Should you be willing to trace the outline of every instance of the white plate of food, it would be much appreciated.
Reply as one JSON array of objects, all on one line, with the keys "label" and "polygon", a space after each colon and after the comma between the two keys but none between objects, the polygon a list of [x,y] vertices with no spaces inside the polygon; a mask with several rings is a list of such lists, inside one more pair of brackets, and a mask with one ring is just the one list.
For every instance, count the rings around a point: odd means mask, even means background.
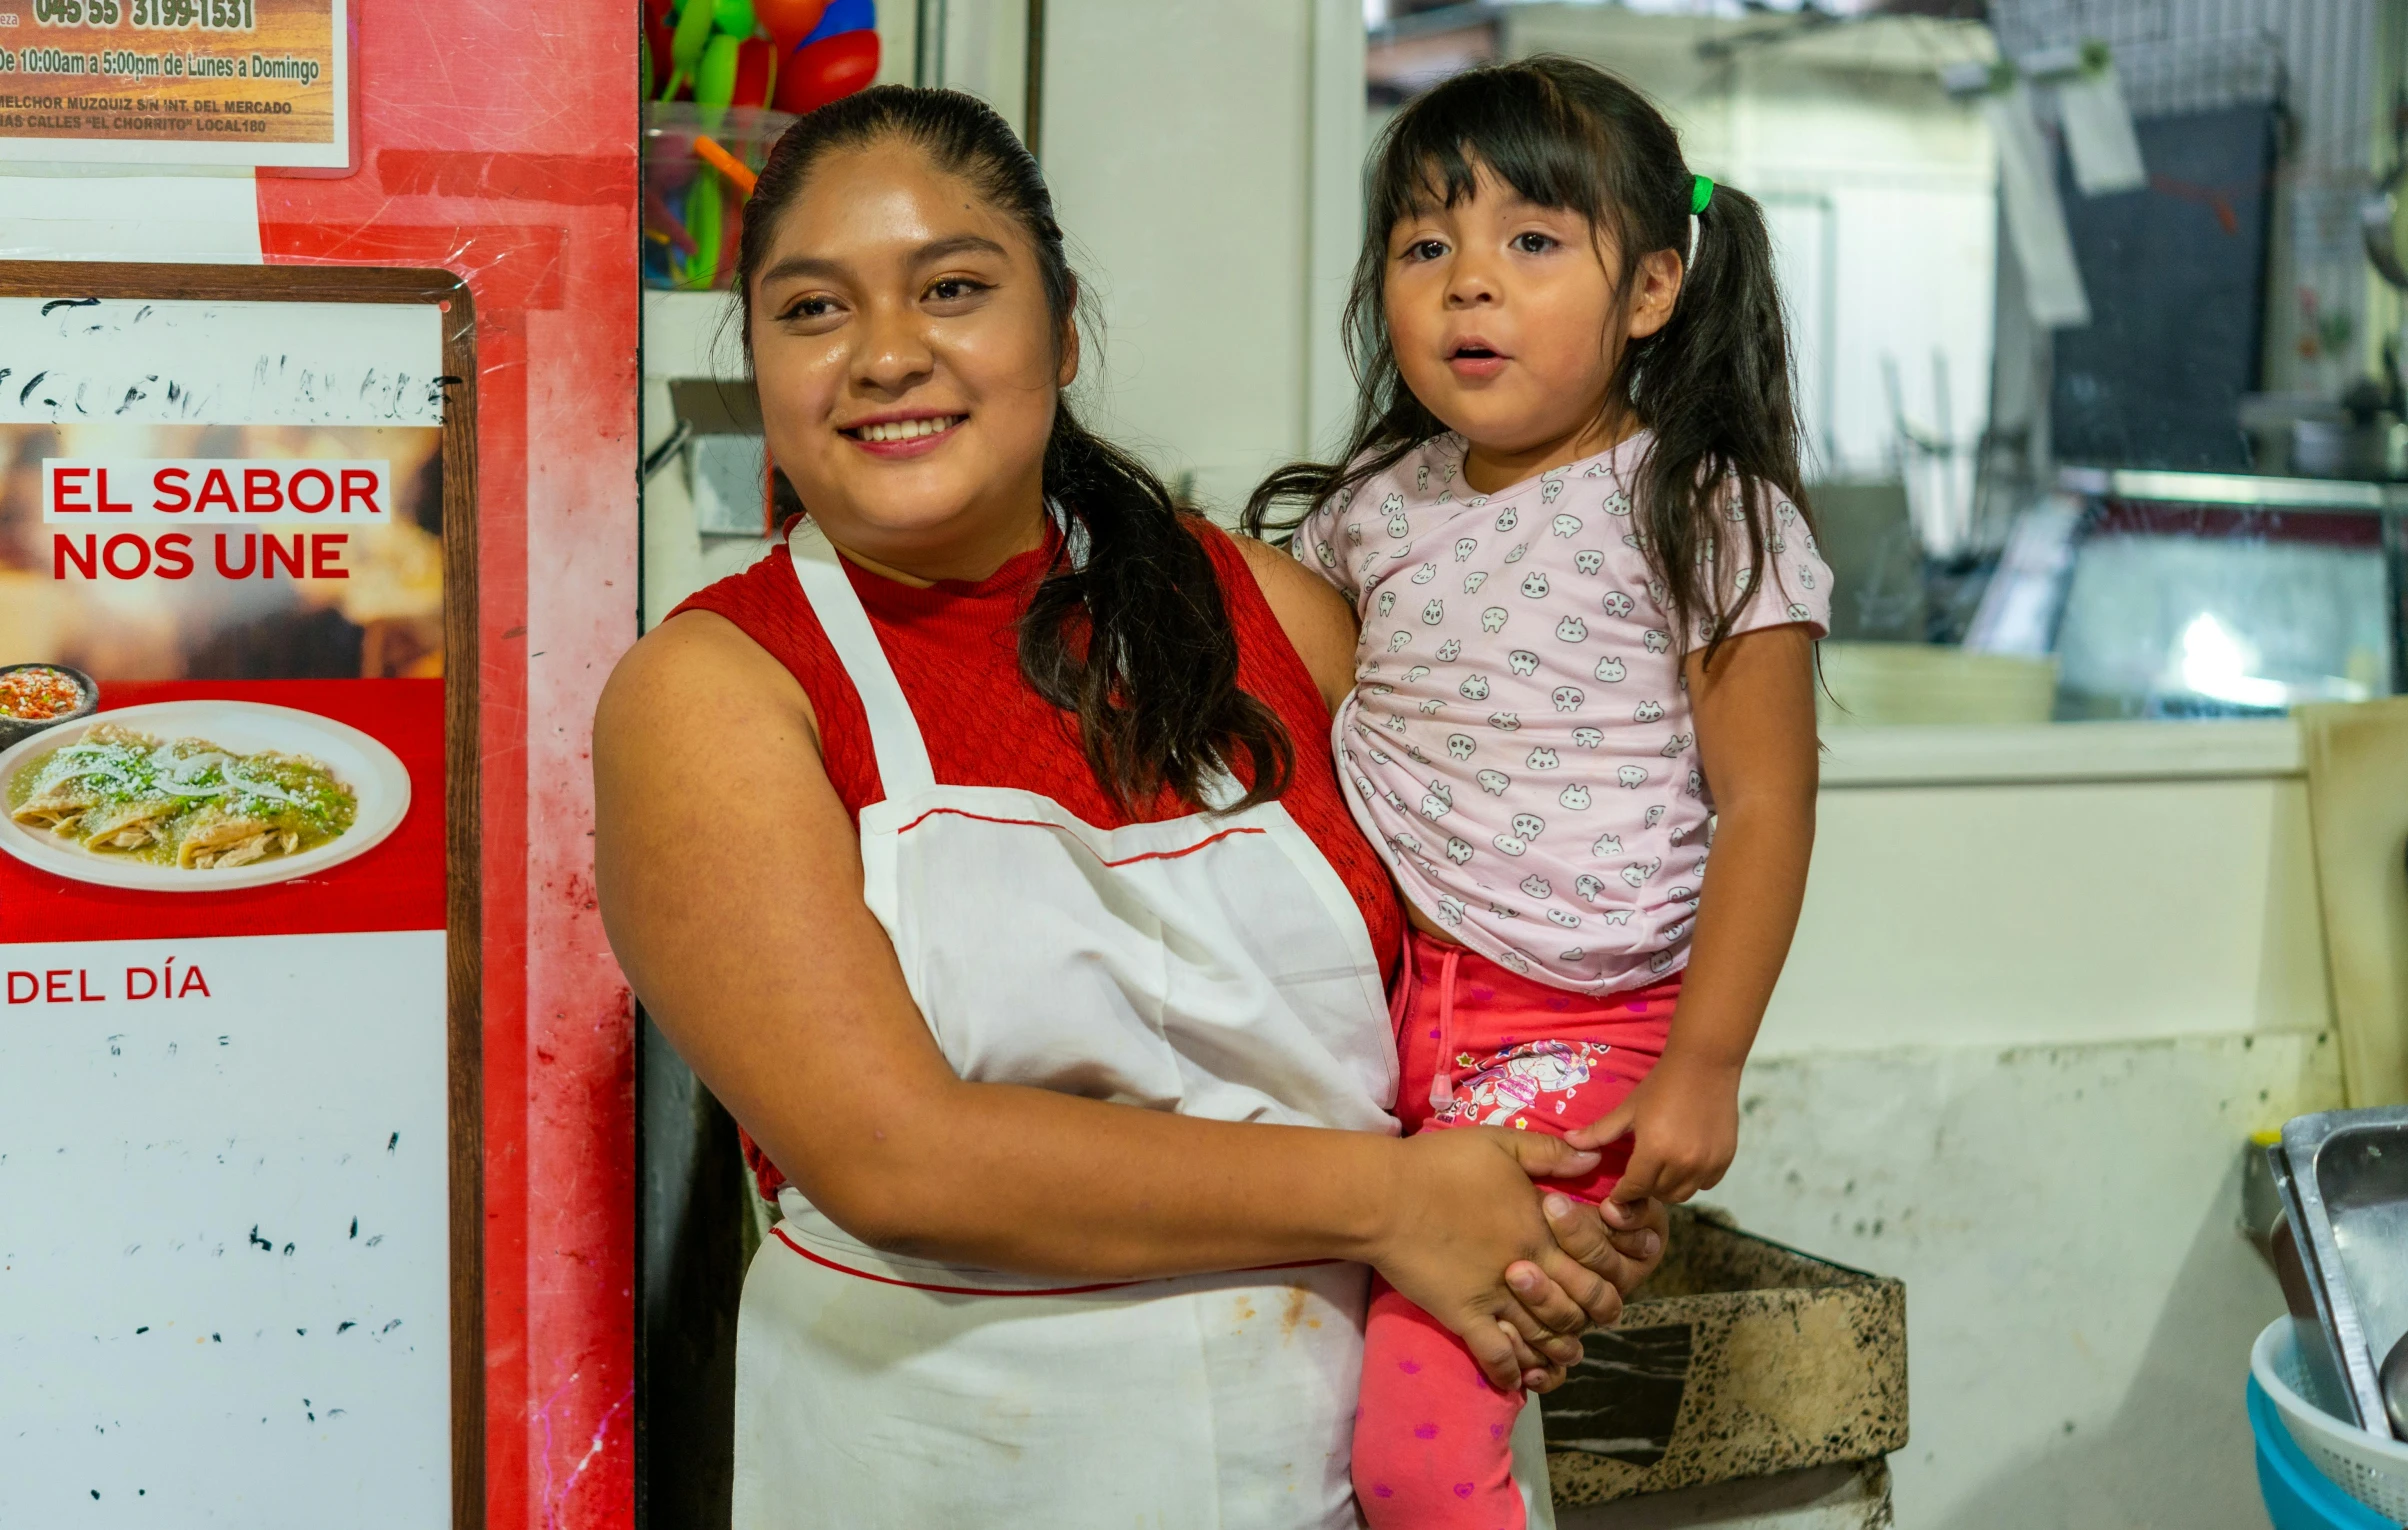
[{"label": "white plate of food", "polygon": [[399,825],[411,799],[408,771],[388,747],[354,727],[298,709],[251,702],[190,700],[121,708],[49,728],[0,751],[0,849],[31,866],[71,879],[113,887],[165,892],[200,892],[262,886],[323,871],[372,849]]}]

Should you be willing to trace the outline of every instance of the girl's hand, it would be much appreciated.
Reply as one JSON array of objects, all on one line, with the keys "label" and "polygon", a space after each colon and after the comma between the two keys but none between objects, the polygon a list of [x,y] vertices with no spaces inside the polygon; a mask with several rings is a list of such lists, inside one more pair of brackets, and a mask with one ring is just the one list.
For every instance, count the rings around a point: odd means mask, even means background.
[{"label": "girl's hand", "polygon": [[1654,1271],[1664,1253],[1668,1219],[1663,1202],[1650,1200],[1627,1204],[1578,1202],[1556,1191],[1541,1196],[1542,1210],[1557,1247],[1537,1262],[1519,1261],[1505,1269],[1507,1283],[1528,1310],[1557,1331],[1557,1336],[1535,1345],[1537,1366],[1525,1368],[1524,1385],[1541,1393],[1552,1391],[1585,1353],[1579,1335],[1590,1327],[1610,1327],[1619,1319],[1626,1298]]},{"label": "girl's hand", "polygon": [[1424,1133],[1402,1142],[1397,1178],[1389,1189],[1385,1228],[1369,1259],[1389,1283],[1460,1338],[1495,1388],[1508,1393],[1527,1385],[1549,1390],[1579,1353],[1578,1336],[1594,1319],[1591,1311],[1550,1278],[1527,1281],[1528,1292],[1517,1292],[1507,1278],[1508,1265],[1536,1264],[1552,1278],[1558,1269],[1575,1280],[1598,1303],[1619,1312],[1620,1294],[1606,1279],[1569,1262],[1547,1223],[1531,1179],[1582,1175],[1595,1167],[1598,1157],[1543,1134],[1479,1128]]},{"label": "girl's hand", "polygon": [[1566,1141],[1578,1148],[1600,1148],[1627,1134],[1634,1138],[1630,1163],[1611,1193],[1610,1200],[1628,1205],[1651,1197],[1675,1204],[1719,1183],[1736,1153],[1740,1066],[1689,1060],[1670,1052],[1613,1112],[1567,1135]]},{"label": "girl's hand", "polygon": [[[1542,1196],[1542,1209],[1559,1249],[1542,1260],[1543,1271],[1585,1309],[1593,1326],[1610,1327],[1618,1320],[1624,1300],[1656,1269],[1665,1251],[1669,1220],[1663,1202],[1650,1199],[1626,1203],[1611,1201],[1593,1205],[1551,1190]],[[1525,1289],[1514,1267],[1508,1267],[1508,1279],[1517,1291]]]},{"label": "girl's hand", "polygon": [[[1557,1291],[1584,1311],[1590,1326],[1610,1327],[1619,1319],[1625,1299],[1657,1268],[1665,1249],[1668,1219],[1661,1200],[1591,1205],[1550,1190],[1541,1197],[1542,1210],[1558,1248],[1536,1262],[1520,1262],[1506,1268],[1507,1285],[1544,1317],[1554,1310],[1539,1307],[1539,1299]],[[1577,1337],[1539,1346],[1547,1358],[1567,1366],[1580,1358]],[[1544,1387],[1531,1380],[1535,1390],[1551,1390],[1552,1380]]]}]

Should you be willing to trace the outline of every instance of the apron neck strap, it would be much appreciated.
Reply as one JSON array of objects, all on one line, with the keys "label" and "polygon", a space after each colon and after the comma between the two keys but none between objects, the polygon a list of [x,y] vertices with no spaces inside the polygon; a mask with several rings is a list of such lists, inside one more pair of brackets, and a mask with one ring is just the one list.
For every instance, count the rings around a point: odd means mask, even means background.
[{"label": "apron neck strap", "polygon": [[1083,568],[1088,560],[1090,540],[1086,525],[1071,516],[1059,500],[1049,496],[1045,502],[1046,512],[1064,539],[1064,549],[1067,560],[1073,568]]},{"label": "apron neck strap", "polygon": [[837,553],[817,524],[805,515],[788,535],[788,546],[800,586],[840,662],[856,688],[866,716],[873,752],[886,800],[899,802],[936,785],[925,742],[905,695]]}]

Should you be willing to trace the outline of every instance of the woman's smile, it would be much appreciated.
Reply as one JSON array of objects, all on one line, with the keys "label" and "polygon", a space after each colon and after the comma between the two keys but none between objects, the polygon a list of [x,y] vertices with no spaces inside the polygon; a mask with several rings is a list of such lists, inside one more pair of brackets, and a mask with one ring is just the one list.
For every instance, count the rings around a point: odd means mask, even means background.
[{"label": "woman's smile", "polygon": [[838,433],[872,456],[885,460],[903,460],[928,456],[952,439],[970,416],[961,412],[930,413],[911,412],[886,414],[838,427]]}]

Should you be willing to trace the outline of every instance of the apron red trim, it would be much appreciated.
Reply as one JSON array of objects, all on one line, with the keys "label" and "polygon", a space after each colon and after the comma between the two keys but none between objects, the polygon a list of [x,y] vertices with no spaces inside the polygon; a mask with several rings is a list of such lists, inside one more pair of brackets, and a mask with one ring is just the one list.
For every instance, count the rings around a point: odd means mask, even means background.
[{"label": "apron red trim", "polygon": [[973,1296],[1064,1296],[1096,1293],[1124,1288],[1141,1282],[1113,1282],[1058,1288],[1028,1289],[1001,1289],[962,1287],[908,1281],[875,1274],[850,1267],[816,1253],[797,1242],[780,1227],[773,1227],[772,1232],[782,1243],[811,1262],[835,1271],[879,1283],[942,1294]]},{"label": "apron red trim", "polygon": [[[1241,826],[1222,830],[1182,849],[1163,852],[1147,852],[1115,860],[1097,858],[1104,867],[1119,867],[1143,861],[1176,859],[1199,851],[1223,839],[1238,835],[1268,833],[1263,827]],[[899,836],[936,816],[955,816],[982,822],[1011,826],[1024,826],[1060,829],[1061,825],[1047,821],[994,817],[953,808],[939,807],[927,811],[895,831]]]},{"label": "apron red trim", "polygon": [[[859,1270],[811,1251],[787,1234],[782,1226],[772,1226],[772,1235],[803,1258],[828,1269],[878,1283],[941,1294],[972,1296],[1025,1297],[1054,1297],[1098,1293],[1154,1283],[1150,1281],[1121,1281],[1057,1288],[1019,1289],[973,1288],[907,1281]],[[1303,1260],[1251,1268],[1236,1273],[1262,1273],[1313,1267],[1336,1262],[1331,1260]]]}]

